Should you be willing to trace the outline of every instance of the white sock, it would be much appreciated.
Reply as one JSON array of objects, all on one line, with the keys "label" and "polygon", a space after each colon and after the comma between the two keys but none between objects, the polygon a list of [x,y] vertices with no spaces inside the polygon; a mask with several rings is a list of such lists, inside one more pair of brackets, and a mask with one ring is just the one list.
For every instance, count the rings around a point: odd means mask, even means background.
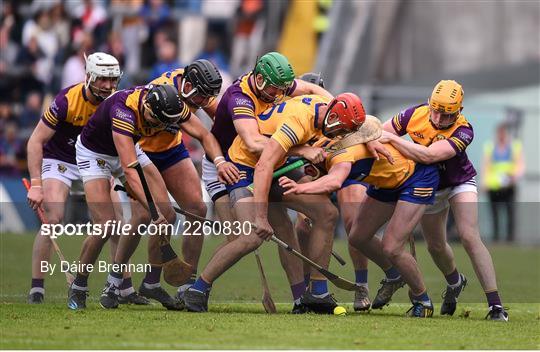
[{"label": "white sock", "polygon": [[143,282],[144,287],[148,289],[152,289],[156,288],[161,287],[160,283],[159,282],[154,284],[150,284],[145,282]]},{"label": "white sock", "polygon": [[118,288],[122,284],[123,278],[117,278],[109,274],[107,280],[107,281],[113,285]]},{"label": "white sock", "polygon": [[81,291],[88,291],[88,287],[82,287],[77,285],[73,283],[71,287],[73,289],[75,289]]},{"label": "white sock", "polygon": [[43,296],[45,293],[45,289],[41,287],[35,287],[31,288],[31,289],[29,293],[30,295],[34,293],[41,293]]},{"label": "white sock", "polygon": [[461,286],[462,280],[461,275],[459,275],[459,279],[457,283],[452,285],[449,285],[449,287],[453,288],[457,288],[460,284]]},{"label": "white sock", "polygon": [[133,287],[129,287],[129,288],[120,290],[120,294],[122,297],[126,297],[135,292],[135,289]]},{"label": "white sock", "polygon": [[292,302],[296,305],[300,305],[301,301],[301,298],[299,298],[295,300]]},{"label": "white sock", "polygon": [[185,291],[194,284],[191,283],[189,284],[185,284],[179,287],[178,290],[179,293],[185,292]]}]

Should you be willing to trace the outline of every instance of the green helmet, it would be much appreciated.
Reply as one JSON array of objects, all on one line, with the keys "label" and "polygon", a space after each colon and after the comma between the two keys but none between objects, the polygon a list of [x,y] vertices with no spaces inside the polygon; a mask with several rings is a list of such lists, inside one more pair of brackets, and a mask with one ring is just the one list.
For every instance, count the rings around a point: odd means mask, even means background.
[{"label": "green helmet", "polygon": [[271,85],[280,88],[285,89],[289,88],[295,79],[295,75],[292,67],[287,58],[283,55],[277,52],[271,52],[260,57],[256,64],[254,71],[255,75],[261,74],[264,80],[264,84],[256,87],[261,91],[267,85]]}]

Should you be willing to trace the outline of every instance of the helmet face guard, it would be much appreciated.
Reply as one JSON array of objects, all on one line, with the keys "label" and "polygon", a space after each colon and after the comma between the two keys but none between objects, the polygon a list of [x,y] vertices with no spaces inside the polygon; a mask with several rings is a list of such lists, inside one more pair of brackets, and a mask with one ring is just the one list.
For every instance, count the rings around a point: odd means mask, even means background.
[{"label": "helmet face guard", "polygon": [[[214,99],[218,96],[221,90],[222,82],[222,77],[215,65],[213,65],[210,61],[203,59],[195,61],[186,67],[183,74],[180,92],[181,96],[191,105],[198,108],[202,108],[206,107],[212,103]],[[184,92],[186,82],[190,83],[192,87],[189,92]]]},{"label": "helmet face guard", "polygon": [[[285,86],[277,86],[263,79],[263,83],[260,85],[258,84],[257,77],[255,77],[255,84],[259,94],[259,98],[266,103],[278,103],[282,101],[290,88],[292,84]],[[270,92],[267,91],[270,90]]]},{"label": "helmet face guard", "polygon": [[366,115],[360,98],[351,93],[344,93],[337,96],[329,103],[322,125],[322,132],[325,137],[332,138],[353,132],[359,129],[365,121]]},{"label": "helmet face guard", "polygon": [[[90,92],[94,98],[100,102],[104,100],[112,94],[116,89],[123,74],[120,69],[118,61],[114,56],[105,53],[97,52],[87,57],[84,53],[86,74],[85,81],[85,86]],[[96,85],[98,79],[107,79],[112,81],[112,88],[106,89],[100,87]]]},{"label": "helmet face guard", "polygon": [[[294,71],[287,58],[281,54],[276,52],[271,52],[264,55],[257,60],[253,73],[257,90],[258,96],[261,100],[267,103],[276,103],[282,100],[293,83],[295,78]],[[258,75],[261,75],[263,81],[258,80]]]},{"label": "helmet face guard", "polygon": [[155,85],[149,90],[143,103],[143,108],[148,111],[151,117],[158,123],[146,120],[151,127],[158,128],[163,128],[170,125],[186,122],[190,118],[191,113],[187,105],[183,103],[179,96],[178,92],[174,86],[170,85]]},{"label": "helmet face guard", "polygon": [[[451,127],[456,122],[460,112],[462,109],[462,105],[464,93],[461,85],[453,80],[442,80],[435,86],[428,102],[430,109],[430,121],[435,128],[442,129],[446,129]],[[435,113],[440,114],[438,123],[433,122],[433,114]]]}]

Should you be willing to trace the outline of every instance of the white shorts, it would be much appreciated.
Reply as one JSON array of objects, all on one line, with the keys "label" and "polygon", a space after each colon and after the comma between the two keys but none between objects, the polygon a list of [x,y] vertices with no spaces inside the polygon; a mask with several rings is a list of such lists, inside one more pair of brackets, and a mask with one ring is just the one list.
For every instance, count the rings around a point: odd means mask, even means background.
[{"label": "white shorts", "polygon": [[478,193],[477,189],[477,185],[474,177],[469,180],[459,185],[452,187],[445,188],[437,191],[435,197],[435,204],[426,206],[425,214],[436,214],[444,210],[449,207],[449,199],[460,193],[471,192]]},{"label": "white shorts", "polygon": [[207,159],[205,154],[202,159],[202,179],[204,183],[205,187],[213,202],[214,202],[218,199],[224,195],[228,194],[225,185],[220,182],[218,178],[218,173],[216,168],[214,164]]},{"label": "white shorts", "polygon": [[[121,179],[124,177],[119,157],[96,153],[86,148],[81,142],[79,136],[75,145],[77,165],[84,184],[90,180],[104,178],[109,180],[112,176]],[[137,158],[141,166],[144,167],[152,163],[150,160],[142,150],[138,144],[136,144],[135,149],[137,154]]]},{"label": "white shorts", "polygon": [[60,181],[67,185],[70,189],[72,188],[81,191],[82,189],[82,179],[78,169],[77,165],[76,165],[59,160],[50,158],[44,158],[42,162],[42,170],[41,177],[43,180],[48,179],[55,179]]}]

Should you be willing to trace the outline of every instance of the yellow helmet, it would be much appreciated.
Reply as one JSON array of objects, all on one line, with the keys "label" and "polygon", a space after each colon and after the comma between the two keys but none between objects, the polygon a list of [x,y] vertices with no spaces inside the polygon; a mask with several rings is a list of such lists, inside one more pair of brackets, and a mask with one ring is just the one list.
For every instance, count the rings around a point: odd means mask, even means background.
[{"label": "yellow helmet", "polygon": [[453,80],[441,80],[435,87],[430,97],[429,104],[432,109],[443,113],[452,114],[459,112],[462,106],[463,98],[464,93],[461,85]]}]

